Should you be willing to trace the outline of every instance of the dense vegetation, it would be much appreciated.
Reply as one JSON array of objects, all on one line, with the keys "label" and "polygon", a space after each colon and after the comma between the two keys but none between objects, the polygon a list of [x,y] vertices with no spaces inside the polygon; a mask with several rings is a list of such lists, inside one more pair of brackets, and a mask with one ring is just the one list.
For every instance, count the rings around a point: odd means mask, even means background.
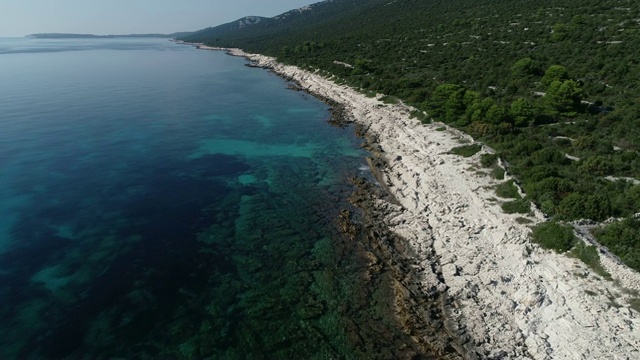
[{"label": "dense vegetation", "polygon": [[615,223],[601,229],[595,231],[596,237],[600,243],[606,246],[610,250],[620,256],[621,260],[634,269],[640,271],[640,252],[637,251],[640,246],[640,220],[633,218],[628,218],[623,221]]},{"label": "dense vegetation", "polygon": [[578,241],[573,232],[573,227],[562,225],[553,221],[549,222],[543,223],[534,228],[532,235],[533,241],[548,249],[552,249],[558,252],[565,252],[570,250],[575,246]]},{"label": "dense vegetation", "polygon": [[[636,55],[640,45],[640,8],[631,0],[542,0],[538,1],[466,0],[336,0],[317,4],[307,11],[295,11],[230,32],[228,27],[206,29],[185,40],[205,42],[210,45],[241,48],[274,56],[283,62],[321,71],[365,92],[377,92],[398,98],[433,118],[461,129],[496,149],[527,194],[527,199],[514,200],[505,210],[513,212],[524,211],[529,200],[557,220],[572,220],[586,218],[599,221],[612,217],[629,217],[640,211],[640,148],[640,58]],[[601,237],[612,250],[624,258],[640,259],[640,243],[634,222],[629,220],[603,232]],[[621,245],[617,239],[620,234],[632,238]]]}]

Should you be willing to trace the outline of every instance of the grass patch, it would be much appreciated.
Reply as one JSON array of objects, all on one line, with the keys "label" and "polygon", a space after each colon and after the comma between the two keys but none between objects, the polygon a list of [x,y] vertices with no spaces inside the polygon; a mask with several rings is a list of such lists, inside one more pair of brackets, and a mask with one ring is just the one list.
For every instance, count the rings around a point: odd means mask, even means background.
[{"label": "grass patch", "polygon": [[623,306],[615,301],[618,299],[612,295],[607,295],[607,297],[609,301],[609,305],[612,307],[616,308],[620,308]]},{"label": "grass patch", "polygon": [[378,100],[386,104],[397,104],[399,103],[399,99],[398,98],[393,96],[386,95],[382,97]]},{"label": "grass patch", "polygon": [[444,126],[442,126],[435,129],[437,131],[445,131],[448,129]]},{"label": "grass patch", "polygon": [[483,154],[482,153],[480,162],[483,167],[491,167],[497,163],[498,155],[496,154],[490,154],[486,153],[488,154]]},{"label": "grass patch", "polygon": [[629,301],[629,303],[631,308],[637,312],[640,313],[640,298],[634,298]]},{"label": "grass patch", "polygon": [[596,292],[589,290],[585,290],[585,294],[586,293],[591,296],[596,296],[597,294]]},{"label": "grass patch", "polygon": [[452,139],[456,140],[458,143],[463,144],[467,144],[471,143],[471,140],[467,139],[469,138],[458,136],[457,136]]},{"label": "grass patch", "polygon": [[421,123],[426,124],[430,123],[431,121],[431,119],[422,111],[417,110],[413,110],[410,114],[410,118],[414,118],[418,119]]},{"label": "grass patch", "polygon": [[482,148],[482,146],[478,144],[471,144],[473,145],[468,145],[456,147],[452,149],[451,149],[449,153],[452,154],[461,156],[466,157],[470,157],[478,153]]},{"label": "grass patch", "polygon": [[518,224],[530,224],[534,221],[528,218],[523,217],[519,217],[515,219]]},{"label": "grass patch", "polygon": [[525,214],[530,212],[530,202],[526,199],[521,199],[517,200],[506,202],[501,206],[503,211],[508,214],[515,214],[513,213]]},{"label": "grass patch", "polygon": [[505,171],[504,169],[500,167],[496,167],[491,173],[491,174],[495,179],[499,180],[503,180],[505,176]]},{"label": "grass patch", "polygon": [[503,198],[507,198],[520,199],[521,197],[515,184],[515,180],[510,180],[497,186],[496,190],[496,194],[500,197]]},{"label": "grass patch", "polygon": [[640,291],[639,291],[635,289],[623,288],[623,292],[634,297],[640,297]]},{"label": "grass patch", "polygon": [[533,228],[532,237],[532,241],[539,244],[544,248],[554,250],[560,253],[568,251],[579,241],[574,235],[573,228],[567,225],[562,225],[553,221],[549,222],[542,223]]},{"label": "grass patch", "polygon": [[592,269],[595,273],[603,277],[610,280],[611,276],[604,268],[601,264],[600,259],[596,246],[586,245],[583,242],[579,241],[571,251],[570,255],[575,257],[579,259]]}]

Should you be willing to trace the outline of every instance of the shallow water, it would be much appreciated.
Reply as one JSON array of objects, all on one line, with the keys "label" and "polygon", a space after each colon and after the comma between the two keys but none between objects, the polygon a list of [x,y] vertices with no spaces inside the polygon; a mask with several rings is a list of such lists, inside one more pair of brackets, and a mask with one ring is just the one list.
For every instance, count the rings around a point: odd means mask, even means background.
[{"label": "shallow water", "polygon": [[329,127],[327,105],[302,93],[287,90],[285,81],[265,71],[244,67],[245,60],[156,39],[53,40],[0,39],[0,125],[0,354],[2,358],[226,358],[359,358],[381,345],[375,333],[391,331],[393,320],[371,315],[368,285],[360,281],[364,266],[345,237],[336,230],[336,219],[353,189],[347,178],[366,173],[365,155],[351,129]]}]

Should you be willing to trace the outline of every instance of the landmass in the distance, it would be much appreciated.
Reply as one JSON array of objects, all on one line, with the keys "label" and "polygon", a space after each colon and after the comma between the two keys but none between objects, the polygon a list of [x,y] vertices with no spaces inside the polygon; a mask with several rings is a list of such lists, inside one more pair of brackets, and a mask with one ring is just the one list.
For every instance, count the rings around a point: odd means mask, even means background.
[{"label": "landmass in the distance", "polygon": [[170,34],[142,34],[106,35],[84,34],[58,33],[44,33],[32,34],[25,36],[30,38],[45,39],[68,39],[91,38],[89,39],[98,38],[175,38],[184,36],[188,36],[191,32],[178,32]]}]

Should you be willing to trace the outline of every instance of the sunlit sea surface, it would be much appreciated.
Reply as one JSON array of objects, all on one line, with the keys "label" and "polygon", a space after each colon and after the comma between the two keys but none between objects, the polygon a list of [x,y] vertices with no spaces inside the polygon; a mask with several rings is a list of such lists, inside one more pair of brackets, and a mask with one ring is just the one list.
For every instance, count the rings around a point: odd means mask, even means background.
[{"label": "sunlit sea surface", "polygon": [[[354,314],[368,313],[366,308],[357,259],[344,251],[344,239],[335,228],[340,209],[351,209],[346,200],[353,189],[347,178],[366,174],[365,157],[353,130],[329,126],[327,105],[303,93],[289,90],[285,81],[267,71],[245,67],[245,60],[160,39],[39,40],[38,39],[0,39],[0,358],[127,358],[131,359],[362,358],[377,340],[360,334],[363,324]],[[366,316],[365,322],[378,321],[384,329],[384,317]]]}]

